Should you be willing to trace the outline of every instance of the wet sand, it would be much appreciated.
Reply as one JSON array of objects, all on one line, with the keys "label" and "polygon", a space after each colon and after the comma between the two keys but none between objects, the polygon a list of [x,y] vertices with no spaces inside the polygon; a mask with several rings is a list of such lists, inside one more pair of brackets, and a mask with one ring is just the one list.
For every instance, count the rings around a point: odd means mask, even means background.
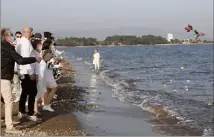
[{"label": "wet sand", "polygon": [[[57,95],[55,99],[53,101],[52,107],[54,108],[55,112],[40,111],[42,113],[42,117],[43,121],[38,123],[30,121],[26,119],[22,119],[18,125],[14,125],[19,129],[21,129],[24,133],[20,135],[14,135],[17,136],[52,136],[50,135],[59,136],[81,136],[85,135],[85,134],[79,131],[80,127],[79,122],[75,116],[72,112],[76,111],[80,111],[84,112],[86,108],[84,104],[78,104],[78,99],[79,101],[83,97],[84,91],[74,85],[73,77],[70,63],[64,61],[63,63],[65,64],[63,75],[57,82],[58,83],[58,87],[56,95]],[[13,109],[13,119],[17,121],[18,107],[18,103],[15,103]],[[5,127],[4,123],[1,123],[1,135],[5,136],[9,135],[12,136],[9,134],[5,134],[4,129],[6,128]],[[4,105],[1,109],[1,116],[4,117]]]},{"label": "wet sand", "polygon": [[98,74],[93,73],[80,63],[73,62],[75,65],[75,70],[81,72],[85,72],[87,75],[79,75],[75,76],[76,86],[80,86],[88,92],[84,97],[88,104],[89,112],[87,113],[75,113],[80,122],[82,126],[82,130],[87,133],[92,134],[98,136],[161,136],[161,134],[153,131],[153,125],[148,123],[145,121],[150,119],[155,116],[148,112],[142,111],[139,107],[128,104],[121,102],[117,99],[112,97],[112,92],[111,88],[101,81]]},{"label": "wet sand", "polygon": [[79,120],[82,126],[83,130],[87,133],[100,136],[146,136],[160,136],[164,135],[187,136],[201,136],[203,133],[203,131],[194,128],[188,127],[180,121],[175,117],[171,116],[164,108],[158,107],[152,109],[151,113],[143,110],[139,107],[121,102],[116,98],[112,97],[112,88],[107,85],[100,78],[100,73],[94,73],[80,62],[76,61],[72,61],[75,66],[75,70],[81,72],[85,72],[81,75],[75,76],[76,85],[84,89],[89,93],[84,96],[84,100],[87,102],[89,109],[88,113],[74,113]]}]

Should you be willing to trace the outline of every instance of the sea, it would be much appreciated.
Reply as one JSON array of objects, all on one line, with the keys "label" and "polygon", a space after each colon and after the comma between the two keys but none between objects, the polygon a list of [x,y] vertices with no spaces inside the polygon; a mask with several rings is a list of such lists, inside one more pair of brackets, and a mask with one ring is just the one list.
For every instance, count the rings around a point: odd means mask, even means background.
[{"label": "sea", "polygon": [[[112,98],[116,98],[120,102],[138,107],[143,111],[152,112],[153,108],[162,108],[169,113],[172,117],[176,117],[179,121],[177,124],[184,125],[202,131],[204,136],[213,135],[213,124],[214,120],[213,115],[213,99],[213,85],[214,87],[213,78],[213,46],[209,45],[168,45],[166,46],[126,46],[104,47],[97,47],[101,57],[100,70],[98,74],[100,80],[104,82],[112,90],[109,90]],[[95,47],[76,47],[72,48],[65,48],[65,58],[69,59],[73,64],[75,70],[75,64],[82,64],[90,71],[84,72],[78,72],[86,75],[89,73],[94,73],[92,61],[93,61],[93,52]]]}]

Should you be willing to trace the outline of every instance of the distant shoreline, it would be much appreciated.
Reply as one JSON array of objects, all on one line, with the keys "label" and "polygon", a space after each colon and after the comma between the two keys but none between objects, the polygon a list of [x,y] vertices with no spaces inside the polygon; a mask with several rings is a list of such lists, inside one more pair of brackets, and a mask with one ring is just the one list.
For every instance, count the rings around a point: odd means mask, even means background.
[{"label": "distant shoreline", "polygon": [[190,45],[214,45],[214,43],[193,43],[189,44],[154,44],[159,46],[164,45],[170,45],[168,46],[173,45],[171,46],[176,45],[185,45],[183,46]]},{"label": "distant shoreline", "polygon": [[190,46],[205,45],[214,45],[214,43],[193,43],[189,44],[162,44],[148,45],[102,45],[88,46],[56,46],[56,48],[73,48],[78,47],[78,48],[93,47],[116,47],[131,46],[177,46],[175,45],[184,46]]}]

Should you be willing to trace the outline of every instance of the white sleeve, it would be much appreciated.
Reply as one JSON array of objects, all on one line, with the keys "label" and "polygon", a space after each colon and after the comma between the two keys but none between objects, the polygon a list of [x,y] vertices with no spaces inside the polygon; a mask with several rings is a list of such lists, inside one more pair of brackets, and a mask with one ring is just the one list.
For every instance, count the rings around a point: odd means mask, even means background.
[{"label": "white sleeve", "polygon": [[[30,69],[28,69],[28,74],[31,75],[37,73],[35,72],[36,68],[36,62],[34,63],[28,64],[30,65]],[[35,54],[32,52],[30,55],[30,57],[35,57]]]},{"label": "white sleeve", "polygon": [[35,62],[35,74],[39,74],[40,73],[39,70],[40,72],[40,67],[38,62]]},{"label": "white sleeve", "polygon": [[40,65],[41,61],[40,63],[36,62],[35,63],[35,74],[39,74],[40,72]]}]

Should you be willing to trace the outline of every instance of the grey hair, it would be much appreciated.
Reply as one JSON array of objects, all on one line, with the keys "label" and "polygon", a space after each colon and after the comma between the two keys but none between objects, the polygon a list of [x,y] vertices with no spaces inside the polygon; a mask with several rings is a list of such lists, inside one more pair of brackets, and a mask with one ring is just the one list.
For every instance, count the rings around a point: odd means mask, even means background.
[{"label": "grey hair", "polygon": [[6,28],[2,28],[1,31],[1,40],[5,40],[6,37],[9,36],[10,29]]}]

